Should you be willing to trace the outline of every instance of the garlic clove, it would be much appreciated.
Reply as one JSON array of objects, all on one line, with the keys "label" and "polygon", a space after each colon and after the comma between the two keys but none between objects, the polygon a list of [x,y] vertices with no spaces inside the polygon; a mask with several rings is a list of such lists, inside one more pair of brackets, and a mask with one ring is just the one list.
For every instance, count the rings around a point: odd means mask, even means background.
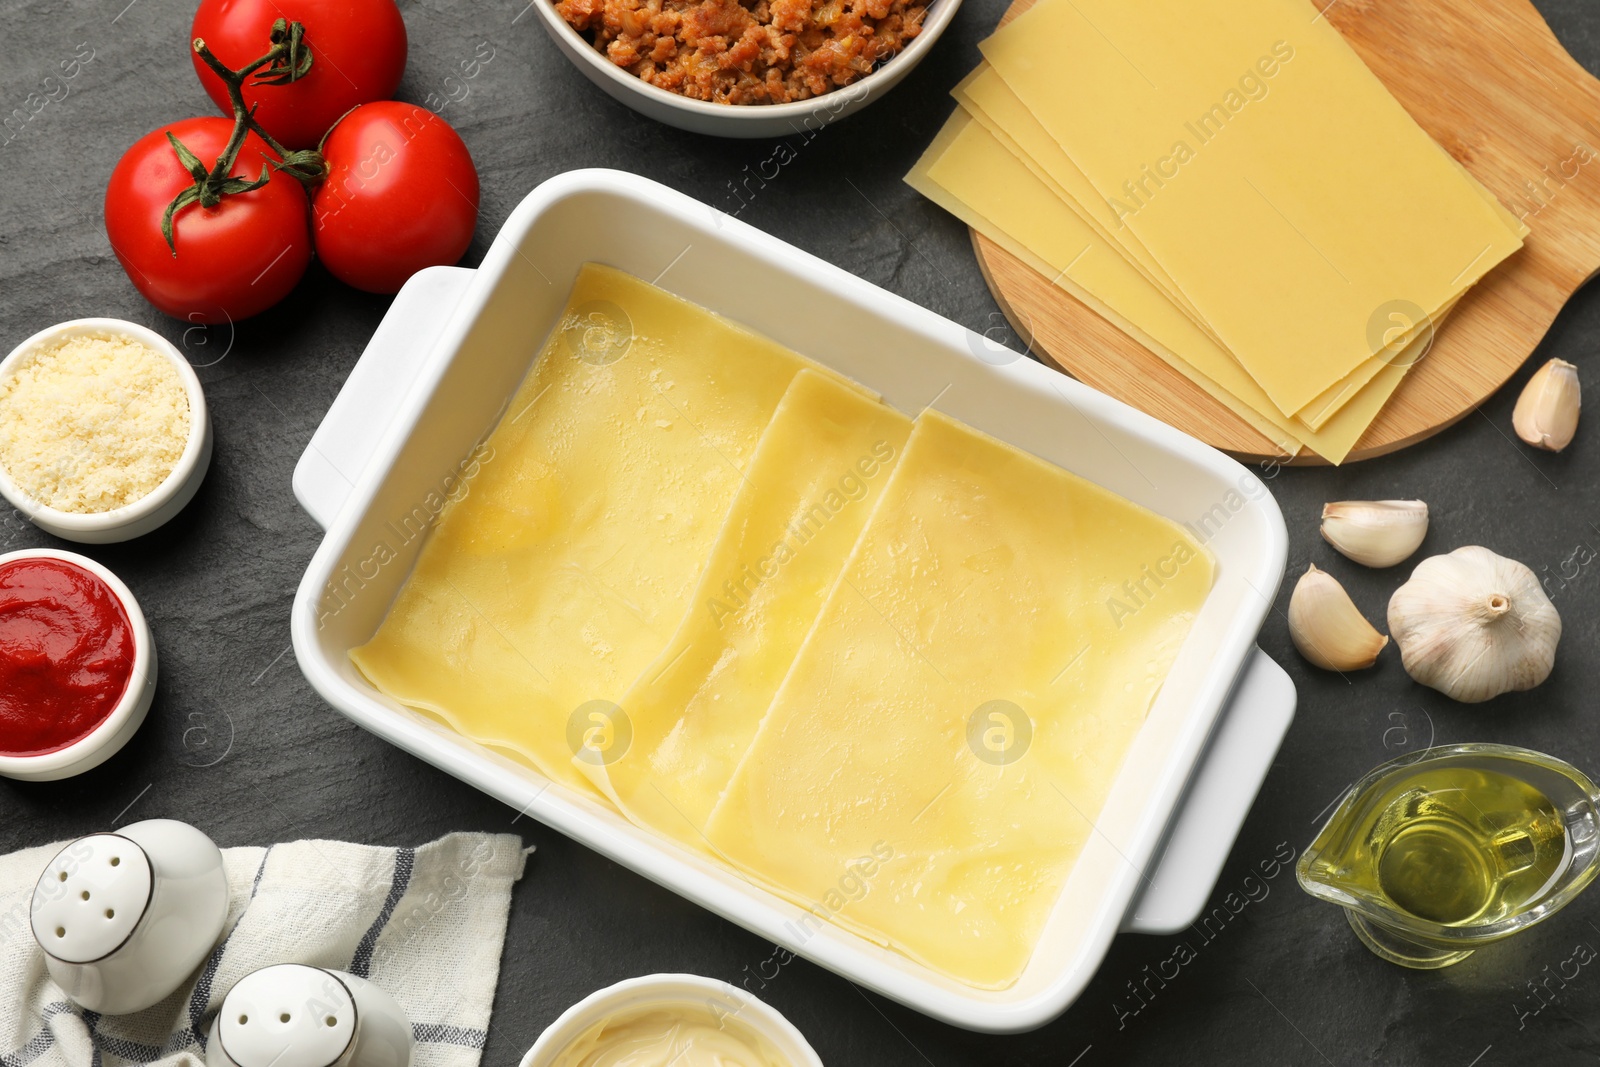
[{"label": "garlic clove", "polygon": [[1510,691],[1526,690],[1543,682],[1550,674],[1562,629],[1561,618],[1530,568],[1479,546],[1469,546],[1424,560],[1415,569],[1410,580],[1393,594],[1388,609],[1388,624],[1399,648],[1404,666],[1413,679],[1462,702],[1477,703]]},{"label": "garlic clove", "polygon": [[1393,566],[1411,556],[1420,546],[1428,531],[1428,505],[1420,500],[1389,500],[1385,501],[1353,501],[1330,503],[1323,508],[1321,531],[1323,538],[1351,560],[1375,568]]},{"label": "garlic clove", "polygon": [[1575,365],[1559,359],[1551,359],[1531,377],[1518,399],[1513,412],[1513,426],[1519,437],[1528,444],[1553,452],[1560,452],[1570,443],[1576,432],[1581,406],[1581,388]]},{"label": "garlic clove", "polygon": [[1291,597],[1288,613],[1290,634],[1298,650],[1311,663],[1324,669],[1338,671],[1356,670],[1371,667],[1389,639],[1375,630],[1361,614],[1340,583],[1330,575],[1311,565],[1297,583]]}]

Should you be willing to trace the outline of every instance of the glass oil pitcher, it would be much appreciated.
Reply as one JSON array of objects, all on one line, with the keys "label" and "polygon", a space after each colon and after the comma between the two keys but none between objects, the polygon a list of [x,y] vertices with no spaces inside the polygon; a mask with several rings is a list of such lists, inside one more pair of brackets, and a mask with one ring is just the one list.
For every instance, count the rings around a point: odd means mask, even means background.
[{"label": "glass oil pitcher", "polygon": [[1526,749],[1490,744],[1463,744],[1432,749],[1383,764],[1353,785],[1296,866],[1301,887],[1313,896],[1342,906],[1356,935],[1376,955],[1406,967],[1429,969],[1460,963],[1479,946],[1499,941],[1554,914],[1600,874],[1600,790],[1583,772],[1558,759]]}]

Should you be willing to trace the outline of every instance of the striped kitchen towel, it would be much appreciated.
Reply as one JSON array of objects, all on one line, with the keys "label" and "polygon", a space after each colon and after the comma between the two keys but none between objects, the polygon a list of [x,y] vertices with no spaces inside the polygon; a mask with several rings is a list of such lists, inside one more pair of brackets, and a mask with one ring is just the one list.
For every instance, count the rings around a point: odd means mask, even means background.
[{"label": "striped kitchen towel", "polygon": [[415,1067],[477,1067],[486,1038],[513,886],[522,873],[526,855],[517,836],[460,833],[417,848],[382,848],[326,840],[223,849],[232,900],[223,938],[187,984],[160,1004],[131,1016],[103,1016],[74,1006],[50,978],[28,922],[32,891],[41,872],[63,843],[20,851],[0,858],[0,1067],[113,1067],[126,1063],[200,1067],[215,1012],[233,983],[260,966],[295,962],[342,970],[370,979],[396,997],[411,1020],[416,1041]]}]

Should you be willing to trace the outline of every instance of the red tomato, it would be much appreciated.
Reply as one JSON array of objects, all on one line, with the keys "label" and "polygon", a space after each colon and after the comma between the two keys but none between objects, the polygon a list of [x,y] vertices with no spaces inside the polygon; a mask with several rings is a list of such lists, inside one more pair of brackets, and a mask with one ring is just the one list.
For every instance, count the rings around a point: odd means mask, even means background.
[{"label": "red tomato", "polygon": [[396,292],[410,275],[425,267],[458,262],[472,240],[479,202],[479,182],[471,157],[461,138],[442,118],[414,104],[386,101],[360,106],[338,122],[322,146],[330,172],[313,197],[313,225],[317,253],[332,274],[356,288],[381,293]]},{"label": "red tomato", "polygon": [[[244,84],[245,104],[259,104],[254,116],[264,129],[289,149],[313,148],[341,114],[362,103],[390,98],[400,83],[409,46],[405,26],[395,0],[202,0],[194,18],[190,39],[202,38],[215,56],[235,71],[266,54],[271,47],[270,32],[276,18],[302,22],[313,61],[309,73],[289,84],[269,85]],[[190,48],[190,57],[205,89],[225,114],[233,114],[225,85]]]},{"label": "red tomato", "polygon": [[[171,122],[140,139],[125,153],[110,176],[105,199],[106,231],[114,252],[133,283],[148,300],[166,314],[198,323],[236,321],[258,313],[282,300],[304,273],[312,254],[305,192],[294,179],[275,171],[263,188],[224,197],[214,208],[191,204],[178,210],[173,220],[175,254],[162,234],[162,217],[173,197],[194,183],[165,136],[169,131],[207,165],[213,165],[229,141],[233,123],[217,116]],[[249,133],[229,174],[255,181],[268,160],[277,158],[257,135]]]}]

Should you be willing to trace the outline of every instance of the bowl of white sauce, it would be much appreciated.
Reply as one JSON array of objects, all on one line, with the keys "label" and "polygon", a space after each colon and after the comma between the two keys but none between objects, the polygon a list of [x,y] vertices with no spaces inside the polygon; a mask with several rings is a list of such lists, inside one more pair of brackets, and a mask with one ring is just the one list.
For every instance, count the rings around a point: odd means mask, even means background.
[{"label": "bowl of white sauce", "polygon": [[822,1061],[797,1028],[772,1007],[729,983],[692,974],[655,974],[626,980],[597,991],[568,1009],[545,1031],[521,1061],[520,1067],[596,1067],[615,1064],[643,1067],[822,1067]]}]

